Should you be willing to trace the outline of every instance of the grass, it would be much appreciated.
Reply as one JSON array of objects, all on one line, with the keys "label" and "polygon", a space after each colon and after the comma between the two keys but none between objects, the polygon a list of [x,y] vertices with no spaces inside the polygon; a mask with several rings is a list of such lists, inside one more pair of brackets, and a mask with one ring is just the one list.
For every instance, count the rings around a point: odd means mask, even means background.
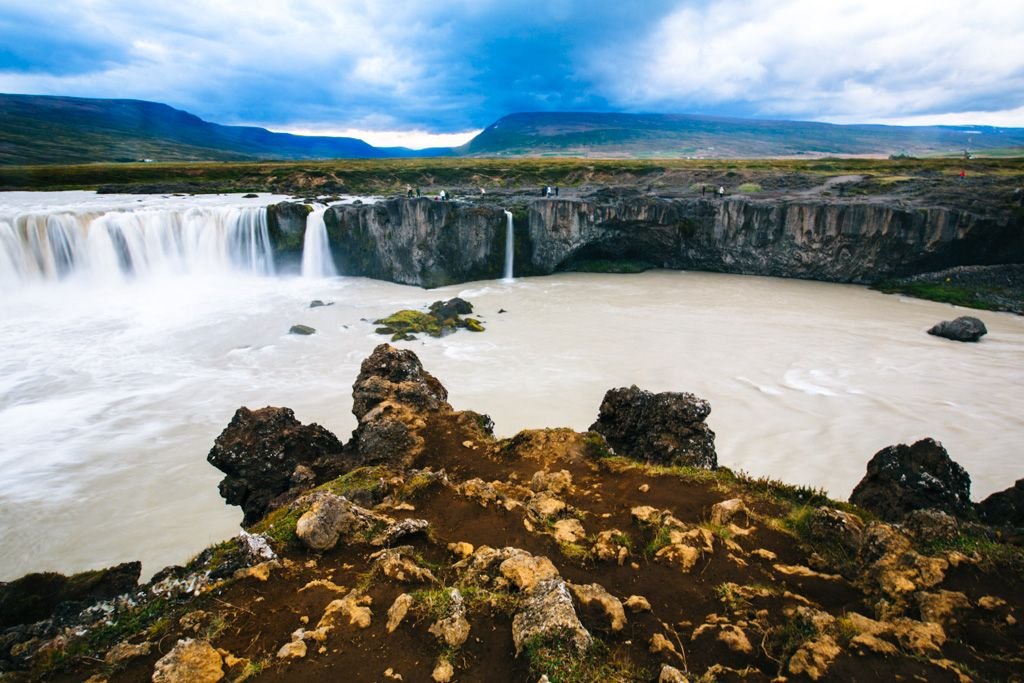
[{"label": "grass", "polygon": [[752,194],[761,192],[762,188],[761,184],[752,182],[749,182],[741,184],[736,188],[738,192],[746,194]]},{"label": "grass", "polygon": [[531,681],[546,675],[551,683],[591,683],[595,681],[618,682],[648,681],[653,679],[654,673],[609,650],[604,643],[596,639],[585,652],[579,654],[572,641],[569,629],[561,629],[550,633],[536,635],[524,644],[524,653],[529,663]]},{"label": "grass", "polygon": [[875,284],[872,288],[887,294],[901,294],[927,300],[984,310],[1002,310],[1001,305],[990,300],[989,296],[1002,297],[1005,291],[997,287],[973,286],[953,281],[937,282],[885,280]]}]

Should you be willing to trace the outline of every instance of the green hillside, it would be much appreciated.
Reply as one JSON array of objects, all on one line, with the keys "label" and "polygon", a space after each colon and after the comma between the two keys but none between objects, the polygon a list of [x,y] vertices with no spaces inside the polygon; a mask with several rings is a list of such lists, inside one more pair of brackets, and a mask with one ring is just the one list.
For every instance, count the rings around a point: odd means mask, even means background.
[{"label": "green hillside", "polygon": [[479,156],[506,155],[542,155],[721,158],[749,158],[814,154],[825,155],[957,155],[966,150],[975,153],[994,152],[1024,154],[1024,129],[1010,128],[942,126],[919,127],[870,125],[839,125],[811,122],[740,119],[661,114],[634,114],[557,112],[553,113],[518,113],[503,117],[457,151],[463,154]]},{"label": "green hillside", "polygon": [[61,164],[155,160],[160,161],[216,161],[324,159],[329,158],[372,158],[402,156],[431,156],[448,150],[423,150],[415,152],[403,148],[379,149],[355,138],[301,136],[272,132],[256,127],[226,126],[207,122],[189,113],[158,103],[135,100],[118,100],[0,94],[0,164]]}]

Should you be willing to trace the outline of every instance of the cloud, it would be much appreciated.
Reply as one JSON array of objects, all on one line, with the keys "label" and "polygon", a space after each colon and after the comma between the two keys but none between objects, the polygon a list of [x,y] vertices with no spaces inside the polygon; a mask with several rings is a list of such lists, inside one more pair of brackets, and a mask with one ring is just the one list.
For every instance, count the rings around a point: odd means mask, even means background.
[{"label": "cloud", "polygon": [[718,2],[684,6],[666,16],[651,31],[622,46],[597,46],[588,59],[594,82],[609,101],[629,109],[732,111],[748,114],[794,118],[859,120],[947,115],[951,112],[1013,110],[1024,104],[1024,53],[1019,44],[1024,31],[1024,14],[1014,4],[998,0],[977,0],[971,3],[949,0],[902,0],[898,3],[860,0],[752,0],[725,0]]},{"label": "cloud", "polygon": [[286,131],[300,128],[455,133],[478,129],[511,112],[549,110],[697,112],[843,121],[896,120],[970,112],[1018,114],[1024,105],[1024,51],[1017,45],[1024,32],[1024,13],[1003,0],[902,0],[898,6],[876,0],[653,0],[634,4],[611,0],[391,0],[151,0],[143,5],[125,0],[1,0],[0,9],[0,91],[97,97],[129,97],[165,102],[220,123],[258,123]]}]

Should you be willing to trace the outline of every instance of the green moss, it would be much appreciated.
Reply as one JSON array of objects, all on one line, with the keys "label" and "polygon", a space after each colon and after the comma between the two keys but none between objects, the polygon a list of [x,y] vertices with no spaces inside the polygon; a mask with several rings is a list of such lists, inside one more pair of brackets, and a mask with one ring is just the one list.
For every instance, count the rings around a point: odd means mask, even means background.
[{"label": "green moss", "polygon": [[572,641],[572,632],[567,629],[561,629],[552,633],[538,634],[524,643],[524,654],[529,664],[531,680],[544,676],[552,683],[592,683],[596,681],[648,681],[654,678],[653,672],[612,651],[598,639],[583,653],[579,653]]},{"label": "green moss", "polygon": [[782,675],[789,660],[803,644],[818,636],[819,632],[810,619],[798,613],[781,625],[774,628],[769,631],[765,640],[765,650],[779,666],[778,674]]},{"label": "green moss", "polygon": [[480,321],[474,318],[464,318],[463,320],[465,328],[471,331],[476,332],[483,332],[485,329],[480,322]]},{"label": "green moss", "polygon": [[1006,310],[1006,306],[1000,300],[1011,294],[997,287],[966,284],[952,281],[938,282],[886,280],[874,284],[872,288],[887,294],[899,294],[927,300],[983,310]]},{"label": "green moss", "polygon": [[737,190],[742,193],[749,194],[758,193],[762,191],[762,186],[758,183],[750,182],[746,182],[748,183],[743,183],[738,186]]},{"label": "green moss", "polygon": [[350,498],[355,494],[360,493],[367,494],[374,497],[380,493],[383,485],[382,481],[395,475],[394,471],[385,466],[379,465],[375,466],[366,466],[357,468],[333,480],[320,485],[316,490],[322,490]]},{"label": "green moss", "polygon": [[383,325],[377,331],[378,333],[391,334],[425,333],[437,337],[441,336],[442,324],[432,315],[419,311],[404,309],[381,319],[375,320],[374,324]]},{"label": "green moss", "polygon": [[649,559],[656,555],[658,551],[670,544],[671,529],[666,526],[659,526],[654,535],[644,548],[644,556]]}]

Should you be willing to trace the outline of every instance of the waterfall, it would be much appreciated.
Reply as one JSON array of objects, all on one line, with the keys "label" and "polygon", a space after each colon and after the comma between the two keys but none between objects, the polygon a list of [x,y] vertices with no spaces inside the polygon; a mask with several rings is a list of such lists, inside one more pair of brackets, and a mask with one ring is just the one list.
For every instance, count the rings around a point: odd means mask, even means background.
[{"label": "waterfall", "polygon": [[514,279],[513,275],[514,257],[514,239],[513,216],[511,211],[505,210],[506,222],[506,232],[505,253],[504,270],[503,279],[510,282]]},{"label": "waterfall", "polygon": [[329,240],[324,219],[326,207],[317,207],[307,216],[302,255],[301,273],[304,278],[319,278],[334,277],[338,275],[329,247]]},{"label": "waterfall", "polygon": [[58,210],[51,213],[26,212],[0,216],[0,285],[14,285],[31,281],[54,281],[73,276],[102,281],[119,281],[129,277],[144,277],[152,274],[239,271],[272,276],[275,271],[265,208],[216,206],[173,209],[140,208],[136,210],[99,212]]}]

